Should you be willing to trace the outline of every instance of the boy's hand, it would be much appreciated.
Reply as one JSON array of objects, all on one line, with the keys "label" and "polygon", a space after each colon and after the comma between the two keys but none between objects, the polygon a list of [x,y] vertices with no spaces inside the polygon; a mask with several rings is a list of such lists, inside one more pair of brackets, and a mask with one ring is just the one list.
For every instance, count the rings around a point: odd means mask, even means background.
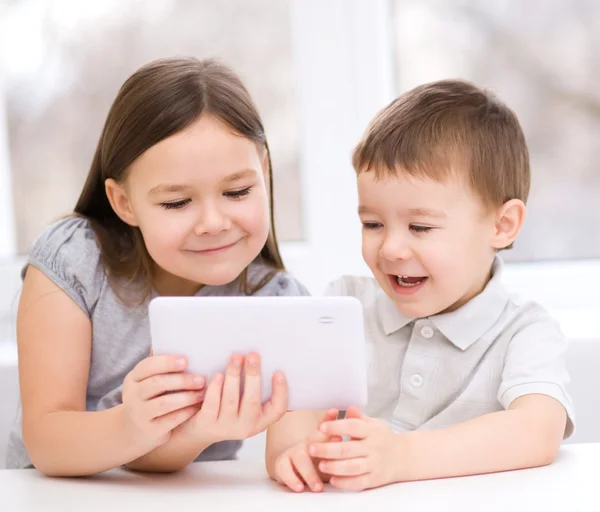
[{"label": "boy's hand", "polygon": [[382,486],[397,481],[396,476],[398,466],[403,462],[404,457],[403,438],[393,432],[387,424],[383,421],[362,415],[357,407],[349,407],[344,420],[324,422],[320,428],[322,435],[349,436],[351,440],[339,443],[325,442],[313,442],[309,448],[310,455],[323,460],[319,464],[319,468],[322,473],[331,475],[330,484],[336,488],[350,490],[362,490]]},{"label": "boy's hand", "polygon": [[[296,492],[302,492],[305,488],[305,483],[312,492],[321,492],[323,489],[323,482],[327,480],[319,471],[317,467],[319,460],[315,460],[309,455],[308,450],[309,446],[313,443],[337,442],[341,441],[341,437],[337,436],[328,436],[317,430],[305,440],[289,448],[280,455],[277,459],[274,466],[276,480],[281,484],[286,486]],[[324,414],[320,421],[320,425],[324,422],[332,421],[337,418],[338,412],[336,409],[331,409]]]},{"label": "boy's hand", "polygon": [[[260,358],[258,354],[252,353],[245,358],[240,355],[233,355],[227,367],[225,376],[217,374],[212,377],[206,391],[202,405],[195,415],[175,430],[174,435],[191,436],[198,440],[199,445],[206,446],[220,441],[245,439],[260,433],[283,416],[287,410],[288,394],[284,374],[278,373],[273,376],[271,399],[263,405],[261,401],[261,381]],[[240,397],[242,367],[245,371],[244,394]]]}]

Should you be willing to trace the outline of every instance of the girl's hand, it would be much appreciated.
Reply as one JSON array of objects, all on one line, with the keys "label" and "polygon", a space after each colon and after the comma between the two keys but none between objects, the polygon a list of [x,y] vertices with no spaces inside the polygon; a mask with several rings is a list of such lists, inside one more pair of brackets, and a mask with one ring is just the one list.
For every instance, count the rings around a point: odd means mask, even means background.
[{"label": "girl's hand", "polygon": [[[225,376],[218,374],[213,375],[207,388],[201,408],[192,418],[177,429],[198,439],[199,443],[206,445],[225,440],[239,440],[251,437],[263,431],[282,417],[287,410],[288,396],[287,384],[284,375],[278,371],[272,378],[272,397],[265,404],[261,404],[261,381],[260,358],[258,354],[252,353],[245,358],[238,354],[232,356],[226,370]],[[242,367],[245,372],[243,397],[240,397]]]},{"label": "girl's hand", "polygon": [[205,394],[205,380],[202,376],[183,373],[188,362],[182,357],[162,355],[151,356],[141,361],[125,378],[122,391],[125,428],[130,434],[132,440],[149,451],[167,442],[171,436],[171,431],[194,415]]}]

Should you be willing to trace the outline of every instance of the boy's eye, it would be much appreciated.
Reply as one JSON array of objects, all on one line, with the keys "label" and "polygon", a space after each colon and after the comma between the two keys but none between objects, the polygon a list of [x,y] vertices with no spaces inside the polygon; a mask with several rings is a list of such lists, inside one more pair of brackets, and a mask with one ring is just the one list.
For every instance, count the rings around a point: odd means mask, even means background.
[{"label": "boy's eye", "polygon": [[243,189],[239,190],[225,192],[224,195],[227,197],[235,199],[236,198],[240,198],[249,194],[252,188],[252,186],[250,186]]},{"label": "boy's eye", "polygon": [[362,225],[364,229],[368,230],[372,230],[380,228],[382,226],[380,223],[374,222],[363,222]]},{"label": "boy's eye", "polygon": [[433,228],[429,226],[413,225],[410,225],[410,229],[415,232],[421,233],[425,233],[430,231],[435,228]]},{"label": "boy's eye", "polygon": [[181,200],[172,202],[162,203],[160,204],[163,208],[167,210],[174,209],[179,209],[184,207],[192,200],[190,199],[183,199],[185,200]]}]

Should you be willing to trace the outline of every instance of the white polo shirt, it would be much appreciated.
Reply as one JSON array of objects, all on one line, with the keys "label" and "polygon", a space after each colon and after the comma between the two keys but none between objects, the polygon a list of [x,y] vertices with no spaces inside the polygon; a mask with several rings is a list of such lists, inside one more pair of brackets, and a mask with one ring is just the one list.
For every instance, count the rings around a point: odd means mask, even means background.
[{"label": "white polo shirt", "polygon": [[417,319],[403,316],[372,277],[344,276],[329,285],[326,295],[354,296],[363,304],[366,342],[368,346],[368,402],[363,413],[384,420],[397,432],[413,430],[444,428],[489,413],[506,409],[516,399],[527,394],[542,394],[553,397],[563,405],[568,415],[565,438],[573,433],[574,421],[572,402],[566,389],[569,379],[565,363],[567,342],[558,325],[540,305],[530,302],[521,304],[509,296],[501,282],[502,260],[497,256],[493,266],[491,280],[481,293],[456,311]]}]

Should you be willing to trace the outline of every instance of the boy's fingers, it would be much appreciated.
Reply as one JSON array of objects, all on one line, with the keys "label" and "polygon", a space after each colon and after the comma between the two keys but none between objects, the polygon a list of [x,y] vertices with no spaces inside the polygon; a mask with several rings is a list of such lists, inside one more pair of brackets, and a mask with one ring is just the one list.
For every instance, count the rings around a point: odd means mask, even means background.
[{"label": "boy's fingers", "polygon": [[319,470],[323,473],[338,476],[360,476],[369,473],[368,462],[365,457],[360,457],[356,458],[339,460],[331,460],[321,461],[319,464]]},{"label": "boy's fingers", "polygon": [[330,442],[318,443],[320,442],[311,443],[309,447],[309,452],[311,456],[321,459],[349,459],[366,456],[364,443],[357,441],[347,441],[345,442]]},{"label": "boy's fingers", "polygon": [[319,429],[322,432],[328,435],[348,436],[357,439],[364,439],[368,434],[367,421],[360,419],[352,418],[350,419],[346,419],[327,422],[322,424]]}]

